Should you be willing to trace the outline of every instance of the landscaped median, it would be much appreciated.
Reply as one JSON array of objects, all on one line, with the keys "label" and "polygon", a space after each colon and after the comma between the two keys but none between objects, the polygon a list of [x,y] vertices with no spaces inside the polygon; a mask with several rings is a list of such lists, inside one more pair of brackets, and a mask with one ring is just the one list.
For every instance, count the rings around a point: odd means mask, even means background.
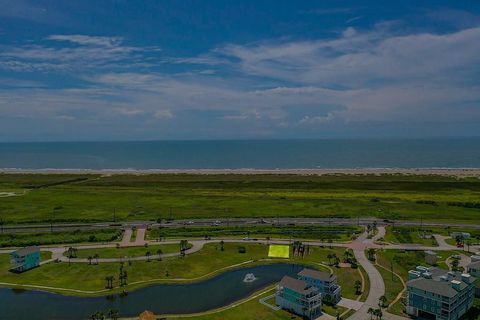
[{"label": "landscaped median", "polygon": [[[90,257],[94,257],[98,255],[99,258],[118,258],[133,257],[150,256],[161,254],[180,253],[180,246],[179,242],[174,244],[157,244],[148,246],[134,247],[120,247],[96,248],[82,249],[82,247],[75,247],[76,249],[73,256],[75,258],[81,258],[86,259]],[[64,256],[69,257],[71,252],[67,251],[64,252]],[[187,249],[191,248],[192,244],[188,244]]]}]

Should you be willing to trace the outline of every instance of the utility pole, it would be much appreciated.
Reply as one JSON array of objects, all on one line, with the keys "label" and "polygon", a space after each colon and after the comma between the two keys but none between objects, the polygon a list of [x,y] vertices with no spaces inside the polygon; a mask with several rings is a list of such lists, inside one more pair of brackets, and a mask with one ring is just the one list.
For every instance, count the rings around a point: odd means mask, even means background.
[{"label": "utility pole", "polygon": [[51,224],[50,222],[51,226],[51,233],[53,233],[53,228],[54,214],[54,210],[52,210],[51,221],[50,220]]},{"label": "utility pole", "polygon": [[393,263],[394,262],[390,261],[390,266],[391,270],[392,282],[394,279],[393,264]]}]

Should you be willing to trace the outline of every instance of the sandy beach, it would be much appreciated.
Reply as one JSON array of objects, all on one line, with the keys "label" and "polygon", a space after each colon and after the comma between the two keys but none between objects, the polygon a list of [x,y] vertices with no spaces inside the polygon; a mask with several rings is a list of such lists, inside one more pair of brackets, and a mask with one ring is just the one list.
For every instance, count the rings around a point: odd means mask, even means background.
[{"label": "sandy beach", "polygon": [[226,174],[242,174],[246,175],[263,174],[282,174],[305,175],[329,175],[336,174],[359,175],[373,175],[392,174],[415,175],[436,175],[460,177],[480,177],[480,168],[411,168],[407,169],[401,168],[339,168],[337,169],[148,169],[144,170],[128,169],[104,169],[100,170],[92,169],[38,169],[34,170],[24,169],[0,169],[0,173],[7,174],[84,174],[119,175],[130,174],[135,175],[158,174],[194,174],[203,175]]}]

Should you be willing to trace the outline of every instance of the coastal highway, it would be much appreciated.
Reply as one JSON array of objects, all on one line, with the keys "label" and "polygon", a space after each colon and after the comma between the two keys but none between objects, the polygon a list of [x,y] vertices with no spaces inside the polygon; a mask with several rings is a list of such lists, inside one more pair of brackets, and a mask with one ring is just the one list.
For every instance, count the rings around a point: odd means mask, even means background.
[{"label": "coastal highway", "polygon": [[56,231],[88,230],[103,229],[121,229],[130,228],[134,226],[148,226],[153,228],[160,227],[166,227],[225,226],[240,226],[264,224],[279,225],[318,225],[345,226],[354,225],[365,226],[376,222],[378,226],[392,225],[399,226],[436,227],[455,227],[476,228],[480,229],[480,224],[448,223],[427,221],[387,220],[372,218],[279,218],[236,218],[228,219],[224,218],[214,219],[201,219],[175,220],[159,223],[151,221],[135,221],[113,222],[83,223],[56,223],[52,224],[48,223],[38,224],[12,225],[6,225],[0,226],[0,233],[36,233]]}]

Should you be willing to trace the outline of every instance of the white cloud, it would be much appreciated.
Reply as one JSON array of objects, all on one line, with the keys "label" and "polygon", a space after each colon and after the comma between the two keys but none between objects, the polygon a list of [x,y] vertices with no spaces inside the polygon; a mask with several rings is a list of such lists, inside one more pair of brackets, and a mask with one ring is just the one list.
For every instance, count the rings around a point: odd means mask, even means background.
[{"label": "white cloud", "polygon": [[[59,44],[68,41],[68,46],[31,45],[0,51],[0,68],[41,71],[74,70],[73,75],[89,85],[66,89],[37,88],[33,90],[20,87],[15,90],[0,90],[0,116],[51,118],[98,123],[108,123],[113,117],[141,126],[146,122],[164,128],[170,123],[182,123],[191,130],[204,130],[206,118],[225,123],[223,130],[240,130],[273,134],[282,130],[296,130],[334,126],[347,126],[353,123],[429,122],[434,123],[480,121],[480,89],[478,82],[480,71],[480,28],[472,28],[445,34],[424,33],[400,35],[383,26],[368,31],[348,28],[329,39],[284,42],[268,41],[251,45],[230,44],[197,57],[172,59],[158,59],[159,63],[194,64],[198,68],[223,63],[215,72],[197,72],[167,73],[152,69],[137,69],[130,66],[152,62],[138,55],[148,49],[125,46],[121,38],[97,37],[77,35],[53,35],[49,40]],[[103,65],[123,61],[131,68],[126,70],[119,67],[104,69]],[[208,121],[208,132],[213,132],[216,127]],[[165,120],[160,126],[155,119]]]},{"label": "white cloud", "polygon": [[166,109],[164,110],[159,110],[154,113],[154,117],[158,119],[169,119],[173,118],[173,114],[170,110]]},{"label": "white cloud", "polygon": [[50,40],[61,41],[65,41],[81,45],[91,45],[107,47],[112,47],[117,46],[124,40],[120,37],[107,37],[99,36],[77,35],[51,35],[46,38]]}]

